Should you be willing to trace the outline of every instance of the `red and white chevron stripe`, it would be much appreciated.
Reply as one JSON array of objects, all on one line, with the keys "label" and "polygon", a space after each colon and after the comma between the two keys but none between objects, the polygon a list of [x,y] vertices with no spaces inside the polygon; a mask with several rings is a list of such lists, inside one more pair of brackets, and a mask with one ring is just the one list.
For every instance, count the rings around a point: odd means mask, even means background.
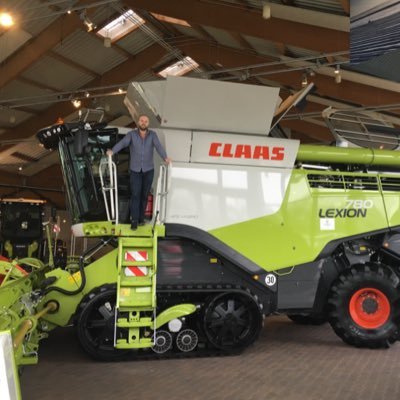
[{"label": "red and white chevron stripe", "polygon": [[125,276],[147,276],[148,272],[148,268],[147,267],[139,266],[128,266],[130,267],[126,267],[124,273],[125,271]]},{"label": "red and white chevron stripe", "polygon": [[148,261],[148,252],[143,250],[139,250],[137,251],[126,251],[125,254],[125,261]]}]

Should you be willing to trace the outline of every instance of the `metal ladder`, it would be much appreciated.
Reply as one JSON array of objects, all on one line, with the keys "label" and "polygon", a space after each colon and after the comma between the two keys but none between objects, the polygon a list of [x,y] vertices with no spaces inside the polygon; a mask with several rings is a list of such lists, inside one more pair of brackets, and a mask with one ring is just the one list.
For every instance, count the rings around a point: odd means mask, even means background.
[{"label": "metal ladder", "polygon": [[158,230],[147,229],[139,227],[137,234],[141,236],[119,238],[118,253],[117,300],[116,304],[115,323],[114,346],[118,349],[131,349],[152,347],[153,343],[153,337],[155,333],[156,321],[156,283],[157,261],[157,244]]}]

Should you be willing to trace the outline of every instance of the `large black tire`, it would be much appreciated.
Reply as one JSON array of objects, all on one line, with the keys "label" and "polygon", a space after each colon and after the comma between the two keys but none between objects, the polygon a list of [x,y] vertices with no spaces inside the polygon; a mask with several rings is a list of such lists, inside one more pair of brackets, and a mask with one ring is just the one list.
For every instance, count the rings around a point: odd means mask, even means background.
[{"label": "large black tire", "polygon": [[327,316],[324,314],[288,314],[287,317],[295,323],[301,325],[321,325],[327,322]]},{"label": "large black tire", "polygon": [[387,266],[380,264],[369,263],[352,266],[349,270],[345,270],[334,283],[330,291],[328,302],[328,309],[329,321],[336,334],[345,342],[356,347],[379,348],[387,348],[399,338],[400,314],[400,296],[399,277]]},{"label": "large black tire", "polygon": [[78,314],[75,323],[78,339],[82,347],[92,358],[102,361],[117,361],[126,357],[131,352],[128,350],[118,350],[114,348],[114,317],[116,298],[116,284],[107,284],[95,289],[83,298],[78,309]]}]

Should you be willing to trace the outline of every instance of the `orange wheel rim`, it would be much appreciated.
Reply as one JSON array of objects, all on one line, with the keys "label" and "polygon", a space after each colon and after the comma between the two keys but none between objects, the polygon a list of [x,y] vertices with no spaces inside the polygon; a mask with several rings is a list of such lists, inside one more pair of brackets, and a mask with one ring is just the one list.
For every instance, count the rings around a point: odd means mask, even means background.
[{"label": "orange wheel rim", "polygon": [[380,290],[373,288],[363,288],[354,293],[350,299],[349,308],[350,315],[354,322],[356,323],[361,327],[367,329],[375,329],[384,325],[389,318],[391,310],[390,302],[385,294]]}]

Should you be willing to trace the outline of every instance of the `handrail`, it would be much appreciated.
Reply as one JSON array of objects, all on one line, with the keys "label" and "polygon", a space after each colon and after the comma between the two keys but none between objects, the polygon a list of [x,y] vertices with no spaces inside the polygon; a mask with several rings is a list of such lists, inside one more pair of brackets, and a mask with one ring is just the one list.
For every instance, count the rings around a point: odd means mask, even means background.
[{"label": "handrail", "polygon": [[156,223],[157,219],[159,220],[160,218],[160,200],[161,194],[160,196],[161,190],[161,184],[163,173],[164,166],[160,166],[158,181],[157,179],[156,192],[154,198],[153,217],[154,218],[153,225]]},{"label": "handrail", "polygon": [[111,215],[111,219],[114,220],[115,218],[114,197],[113,195],[114,181],[112,161],[112,156],[108,156],[107,160],[108,162],[107,163],[109,174],[110,186],[110,201]]},{"label": "handrail", "polygon": [[155,204],[154,211],[155,219],[157,218],[159,222],[164,222],[166,214],[166,198],[171,186],[171,175],[172,163],[170,162],[169,164],[160,166],[160,170],[159,177],[157,182],[155,200]]},{"label": "handrail", "polygon": [[167,165],[166,174],[167,172],[167,183],[166,192],[165,194],[169,193],[171,186],[172,167],[172,162],[170,161]]},{"label": "handrail", "polygon": [[[107,217],[107,221],[115,221],[116,224],[118,224],[118,218],[119,214],[118,205],[118,196],[117,173],[116,163],[112,161],[112,156],[108,154],[107,160],[101,159],[99,166],[99,173],[101,185]],[[108,170],[109,181],[109,185],[107,186],[104,179],[103,174],[103,170],[106,166]],[[109,193],[109,199],[108,201],[107,193]]]}]

